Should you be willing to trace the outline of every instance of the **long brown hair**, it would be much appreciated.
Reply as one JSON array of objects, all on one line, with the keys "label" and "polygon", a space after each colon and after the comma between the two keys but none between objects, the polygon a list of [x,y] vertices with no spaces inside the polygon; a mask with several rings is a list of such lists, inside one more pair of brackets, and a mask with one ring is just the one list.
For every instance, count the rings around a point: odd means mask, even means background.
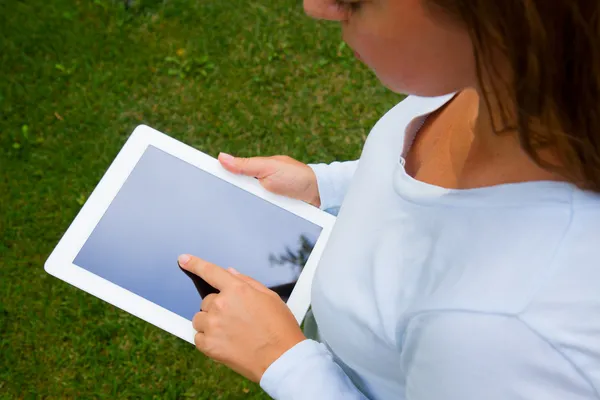
[{"label": "long brown hair", "polygon": [[[501,110],[511,110],[503,114],[503,126],[496,129],[498,134],[504,131],[516,131],[522,148],[541,166],[559,173],[584,188],[600,192],[600,0],[430,0],[431,4],[447,12],[466,26],[473,41],[480,85],[484,76],[493,77],[498,74],[493,53],[500,53],[511,70],[511,80],[503,84],[511,104],[503,104]],[[540,156],[540,149],[550,149],[560,160],[560,166],[550,164]],[[502,90],[492,77],[492,91]]]}]

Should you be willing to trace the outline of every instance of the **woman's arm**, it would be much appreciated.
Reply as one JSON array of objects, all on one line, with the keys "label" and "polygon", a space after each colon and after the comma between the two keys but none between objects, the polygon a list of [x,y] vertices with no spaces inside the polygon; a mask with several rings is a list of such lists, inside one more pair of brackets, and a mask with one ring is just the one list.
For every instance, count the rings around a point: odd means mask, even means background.
[{"label": "woman's arm", "polygon": [[315,400],[319,399],[330,400],[366,400],[365,396],[356,388],[338,364],[334,362],[331,355],[323,344],[307,339],[286,352],[267,369],[260,382],[261,387],[272,397],[277,400]]},{"label": "woman's arm", "polygon": [[359,161],[355,160],[356,161],[334,162],[330,164],[309,164],[317,178],[317,183],[321,204],[320,208],[324,210],[339,208],[342,203]]},{"label": "woman's arm", "polygon": [[[401,353],[402,376],[397,377],[405,382],[404,398],[408,400],[487,400],[538,399],[553,400],[574,399],[585,400],[597,398],[595,389],[571,360],[554,346],[516,317],[455,311],[435,313],[428,313],[414,319],[404,338]],[[310,340],[305,340],[286,352],[267,369],[260,382],[263,389],[276,400],[317,400],[366,399],[334,361],[324,345]]]}]

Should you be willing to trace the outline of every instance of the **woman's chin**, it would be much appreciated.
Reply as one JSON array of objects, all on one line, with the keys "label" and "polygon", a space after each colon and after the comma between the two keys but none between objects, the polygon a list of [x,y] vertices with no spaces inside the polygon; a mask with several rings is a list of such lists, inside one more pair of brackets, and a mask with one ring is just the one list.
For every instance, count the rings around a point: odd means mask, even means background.
[{"label": "woman's chin", "polygon": [[372,68],[373,73],[374,72],[381,84],[391,91],[395,93],[402,94],[416,94],[411,91],[409,85],[404,84],[403,82],[399,82],[398,79],[388,79],[387,77],[379,75],[376,70]]}]

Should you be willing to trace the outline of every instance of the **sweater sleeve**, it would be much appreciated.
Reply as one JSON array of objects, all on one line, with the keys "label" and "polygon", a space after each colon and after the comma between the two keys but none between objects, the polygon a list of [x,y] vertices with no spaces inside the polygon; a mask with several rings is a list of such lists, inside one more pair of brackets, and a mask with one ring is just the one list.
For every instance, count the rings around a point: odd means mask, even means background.
[{"label": "sweater sleeve", "polygon": [[323,344],[307,339],[290,349],[271,365],[263,375],[260,385],[270,396],[277,400],[313,400],[317,399],[338,400],[366,400],[366,398],[354,385],[338,364],[334,361],[330,353]]},{"label": "sweater sleeve", "polygon": [[325,210],[339,208],[341,205],[358,164],[358,160],[353,161],[339,162],[334,162],[330,164],[308,164],[313,170],[317,178],[317,182],[321,203],[321,209]]}]

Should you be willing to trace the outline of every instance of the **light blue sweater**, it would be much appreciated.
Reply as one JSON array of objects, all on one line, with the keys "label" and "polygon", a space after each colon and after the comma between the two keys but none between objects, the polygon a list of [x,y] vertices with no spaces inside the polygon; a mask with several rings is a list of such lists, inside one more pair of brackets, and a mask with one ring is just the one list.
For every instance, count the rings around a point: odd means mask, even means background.
[{"label": "light blue sweater", "polygon": [[283,400],[388,399],[430,400],[510,400],[514,399],[557,400],[600,399],[600,197],[565,183],[537,182],[504,185],[470,190],[449,190],[419,182],[405,173],[402,156],[422,121],[421,117],[448,102],[449,96],[429,99],[410,97],[386,114],[372,130],[359,162],[314,165],[324,209],[342,204],[336,225],[318,267],[313,286],[312,305],[319,332],[318,341],[307,339],[281,356],[265,373],[260,384],[272,397]]}]

